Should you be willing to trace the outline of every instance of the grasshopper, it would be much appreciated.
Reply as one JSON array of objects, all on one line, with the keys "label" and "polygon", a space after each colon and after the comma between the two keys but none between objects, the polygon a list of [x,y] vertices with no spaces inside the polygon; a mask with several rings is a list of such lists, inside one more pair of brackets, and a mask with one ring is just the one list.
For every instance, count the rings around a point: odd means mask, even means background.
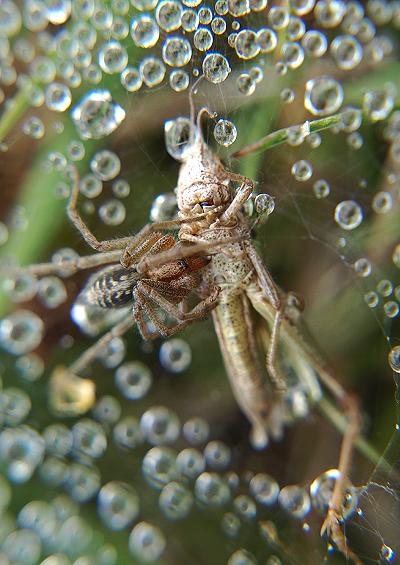
[{"label": "grasshopper", "polygon": [[[99,242],[78,213],[79,177],[74,169],[75,180],[67,208],[68,216],[85,241],[97,253],[61,264],[49,263],[22,268],[6,268],[6,274],[15,275],[24,272],[40,275],[54,273],[63,275],[94,267],[103,267],[92,276],[80,294],[80,299],[103,308],[115,308],[132,304],[133,310],[78,358],[68,369],[57,368],[51,382],[53,405],[62,414],[76,414],[86,412],[94,403],[94,389],[91,382],[79,376],[110,340],[125,333],[136,322],[144,340],[171,335],[190,323],[203,318],[211,311],[227,374],[237,403],[251,424],[251,441],[257,449],[265,448],[270,437],[280,438],[285,425],[297,415],[287,407],[294,388],[300,389],[310,403],[318,402],[321,394],[320,383],[331,393],[346,414],[348,423],[343,439],[338,467],[340,474],[336,482],[326,518],[321,530],[345,556],[360,564],[360,560],[348,546],[342,527],[342,508],[353,446],[359,432],[360,418],[357,401],[343,388],[310,346],[304,341],[298,328],[299,304],[292,293],[285,294],[277,285],[252,243],[251,231],[253,224],[242,210],[254,189],[254,181],[227,169],[203,139],[201,120],[204,114],[212,115],[207,108],[200,109],[196,119],[191,97],[191,131],[188,146],[182,154],[177,186],[178,219],[147,225],[134,236]],[[171,326],[166,325],[157,313],[158,307],[177,321]],[[187,312],[186,300],[195,291],[201,300]],[[255,315],[265,321],[262,331],[258,333],[254,320]],[[178,229],[178,241],[163,232]],[[156,330],[150,333],[145,322],[146,316]],[[289,376],[296,374],[294,387]]]}]

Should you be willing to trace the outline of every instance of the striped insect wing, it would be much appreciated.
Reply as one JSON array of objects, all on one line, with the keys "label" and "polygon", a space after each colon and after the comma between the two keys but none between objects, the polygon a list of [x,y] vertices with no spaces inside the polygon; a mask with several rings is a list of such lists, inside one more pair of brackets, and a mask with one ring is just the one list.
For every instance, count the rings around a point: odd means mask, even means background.
[{"label": "striped insect wing", "polygon": [[133,291],[139,279],[138,273],[134,270],[125,269],[119,266],[110,266],[98,272],[91,276],[85,288],[81,293],[86,303],[92,305],[97,305],[106,308],[115,308],[124,306],[133,301]]}]

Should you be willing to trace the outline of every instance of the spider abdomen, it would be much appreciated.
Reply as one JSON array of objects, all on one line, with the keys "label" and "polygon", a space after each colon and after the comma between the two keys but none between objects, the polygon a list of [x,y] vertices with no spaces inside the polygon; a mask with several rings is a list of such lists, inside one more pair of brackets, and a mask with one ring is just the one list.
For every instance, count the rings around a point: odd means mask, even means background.
[{"label": "spider abdomen", "polygon": [[95,273],[89,280],[83,292],[86,303],[99,306],[105,308],[113,308],[123,306],[133,301],[133,291],[140,277],[136,271],[125,269],[119,266],[112,266]]}]

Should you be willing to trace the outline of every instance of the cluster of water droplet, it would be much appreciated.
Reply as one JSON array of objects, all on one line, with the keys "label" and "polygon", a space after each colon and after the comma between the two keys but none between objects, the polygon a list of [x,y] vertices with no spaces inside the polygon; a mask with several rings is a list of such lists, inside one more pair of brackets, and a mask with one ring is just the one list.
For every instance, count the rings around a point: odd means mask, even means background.
[{"label": "cluster of water droplet", "polygon": [[[20,132],[39,141],[51,130],[60,131],[66,126],[56,116],[69,114],[79,139],[73,139],[63,154],[55,149],[47,155],[48,170],[67,172],[71,163],[78,163],[86,157],[88,140],[101,140],[114,132],[127,117],[129,96],[167,84],[173,92],[184,92],[202,74],[213,92],[226,85],[237,97],[259,94],[274,77],[287,75],[308,64],[320,63],[328,70],[313,70],[300,89],[284,85],[279,96],[288,107],[300,99],[308,120],[332,119],[334,133],[345,136],[349,150],[358,151],[363,145],[362,123],[382,123],[392,165],[400,163],[400,114],[395,108],[399,96],[391,83],[377,90],[366,89],[357,106],[351,101],[340,77],[377,65],[393,54],[394,40],[380,29],[391,24],[399,28],[400,9],[396,2],[368,1],[365,9],[361,2],[292,0],[291,9],[262,0],[217,0],[206,5],[198,0],[120,0],[110,3],[64,0],[20,3],[3,0],[0,6],[0,101],[8,112],[19,99],[6,99],[5,92],[14,88],[28,98],[34,114],[24,118]],[[182,423],[174,409],[149,402],[154,376],[147,364],[128,358],[124,339],[114,338],[97,359],[114,374],[114,394],[99,397],[89,416],[69,424],[53,423],[39,430],[29,422],[33,401],[22,388],[4,387],[0,392],[0,457],[4,476],[0,476],[0,558],[29,565],[42,560],[43,565],[97,563],[111,565],[119,561],[113,545],[93,546],[92,526],[78,514],[79,504],[95,500],[99,519],[112,531],[128,530],[130,553],[144,563],[160,559],[167,544],[167,534],[145,514],[145,484],[156,492],[160,511],[169,521],[184,520],[195,508],[220,510],[222,531],[229,538],[237,538],[248,522],[257,524],[262,538],[273,544],[277,539],[273,518],[279,510],[304,523],[313,506],[324,515],[338,472],[328,471],[313,482],[310,490],[298,485],[279,486],[276,480],[265,473],[236,474],[230,470],[234,454],[230,446],[213,438],[206,420],[195,416]],[[39,278],[26,274],[4,280],[3,288],[18,308],[0,321],[0,346],[14,357],[17,373],[26,383],[38,380],[45,370],[38,351],[46,329],[41,317],[20,304],[36,298],[48,309],[58,308],[67,301],[67,286],[61,278],[52,276]],[[83,214],[97,213],[100,221],[109,226],[121,226],[128,214],[123,199],[130,195],[131,186],[121,175],[121,162],[116,152],[99,148],[90,159],[90,169],[79,179]],[[392,190],[399,177],[388,169],[385,188],[371,195],[366,206],[356,196],[335,202],[332,218],[343,235],[359,228],[371,213],[380,218],[398,206],[399,193]],[[63,489],[66,494],[47,501],[32,501],[22,506],[15,517],[8,509],[13,484],[22,484],[37,476],[50,488]],[[139,453],[140,467],[133,469],[139,486],[103,476],[98,464],[116,447],[120,456]],[[125,310],[105,314],[76,301],[71,315],[84,334],[96,335],[125,315]],[[311,185],[316,199],[330,199],[334,192],[329,181],[319,177],[313,159],[296,157],[289,167],[294,181]],[[159,348],[159,365],[170,375],[188,370],[192,352],[186,341],[176,338],[163,342]],[[387,319],[399,316],[400,287],[381,277],[364,298],[370,309],[381,305]],[[166,123],[167,150],[176,160],[182,160],[191,125],[189,119],[181,118]],[[286,129],[286,143],[292,148],[317,149],[322,136],[303,124]],[[219,115],[213,127],[214,141],[227,148],[238,138],[237,124]],[[152,222],[176,217],[176,197],[172,192],[157,196],[151,211]],[[16,210],[8,226],[0,221],[0,246],[6,243],[11,229],[23,229],[27,222],[22,209]],[[70,274],[78,254],[67,247],[57,252],[52,260]],[[272,213],[276,201],[267,194],[259,194],[251,203],[258,215]],[[367,256],[354,259],[354,272],[364,280],[374,274],[374,264]],[[228,565],[254,565],[258,560],[243,547],[231,553]],[[389,365],[400,374],[400,346],[394,344],[389,353]],[[357,491],[349,485],[345,518],[357,509]],[[43,106],[56,117],[53,125],[35,110]],[[384,544],[381,551],[383,561],[393,561],[394,551]],[[60,197],[68,197],[71,185],[67,181],[56,188]],[[400,269],[400,243],[392,251],[393,265]],[[278,556],[269,556],[267,565],[279,565]],[[73,382],[81,392],[88,381]]]}]

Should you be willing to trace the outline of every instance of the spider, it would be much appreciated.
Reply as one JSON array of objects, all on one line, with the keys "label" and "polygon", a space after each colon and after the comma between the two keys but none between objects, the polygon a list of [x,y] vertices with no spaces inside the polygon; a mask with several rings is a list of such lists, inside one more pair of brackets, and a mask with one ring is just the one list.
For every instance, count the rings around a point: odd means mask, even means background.
[{"label": "spider", "polygon": [[[136,323],[142,337],[146,340],[171,336],[189,324],[205,317],[216,304],[220,291],[217,285],[208,286],[202,282],[201,271],[209,262],[208,256],[201,254],[202,246],[178,242],[169,234],[165,235],[160,230],[171,229],[182,223],[178,220],[149,224],[134,236],[100,242],[90,230],[79,214],[77,207],[80,188],[78,171],[73,168],[74,181],[67,207],[67,215],[88,245],[98,253],[56,263],[46,263],[22,267],[7,267],[6,274],[14,276],[24,272],[40,276],[49,274],[70,275],[78,271],[90,268],[105,266],[90,276],[77,300],[86,305],[109,309],[132,306],[132,311],[127,314],[67,368],[57,367],[52,376],[50,384],[51,405],[56,411],[66,415],[75,415],[86,412],[93,406],[95,395],[93,382],[79,376],[98,355],[111,340],[124,334]],[[144,260],[174,249],[175,259],[149,268],[144,266]],[[188,310],[188,298],[194,292],[200,296],[200,301]],[[166,314],[174,321],[168,324],[164,319]],[[153,329],[149,329],[148,321],[152,323]]]}]

